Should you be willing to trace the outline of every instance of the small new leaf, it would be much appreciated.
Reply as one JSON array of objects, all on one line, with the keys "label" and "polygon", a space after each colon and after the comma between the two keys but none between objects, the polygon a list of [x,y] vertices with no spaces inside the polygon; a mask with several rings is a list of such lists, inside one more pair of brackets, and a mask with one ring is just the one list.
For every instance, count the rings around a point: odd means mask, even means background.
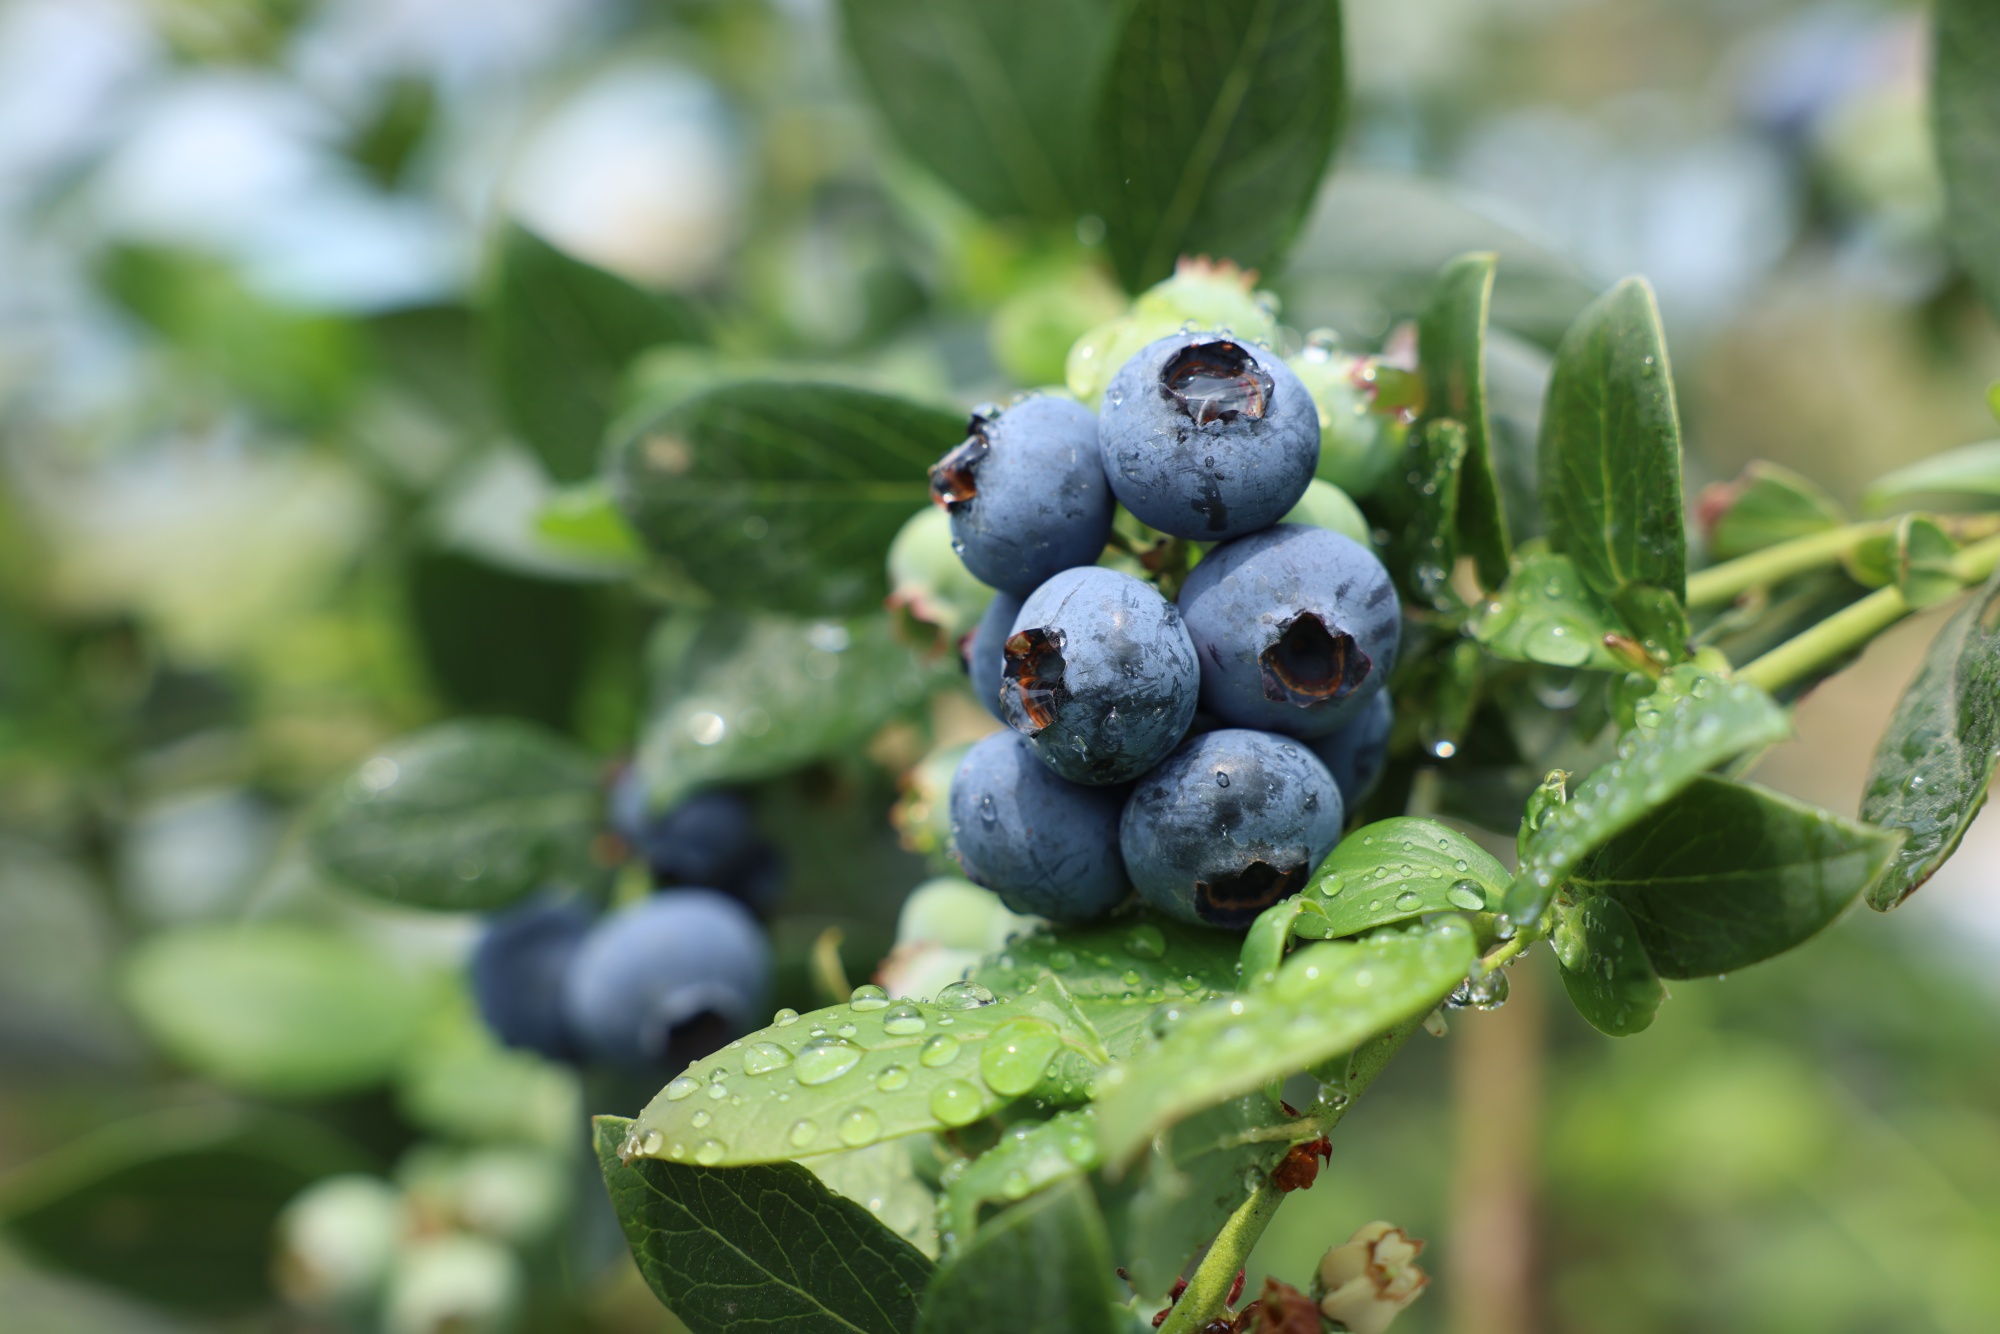
[{"label": "small new leaf", "polygon": [[1964,584],[1955,568],[1954,560],[1959,546],[1934,520],[1922,515],[1908,513],[1898,524],[1895,536],[1895,583],[1912,609],[1922,609],[1947,600],[1962,590]]},{"label": "small new leaf", "polygon": [[1471,633],[1494,655],[1509,659],[1565,667],[1609,671],[1628,671],[1632,665],[1607,650],[1605,636],[1625,631],[1619,615],[1584,583],[1573,561],[1565,556],[1544,552],[1520,556],[1513,574],[1470,623]]},{"label": "small new leaf", "polygon": [[1737,970],[1791,949],[1832,922],[1884,868],[1901,840],[1899,834],[1848,821],[1753,785],[1703,775],[1596,850],[1577,869],[1569,884],[1577,893],[1607,895],[1625,908],[1656,971],[1666,979],[1708,976]]},{"label": "small new leaf", "polygon": [[1200,1110],[1349,1051],[1401,1021],[1434,1008],[1463,978],[1476,957],[1473,931],[1455,915],[1406,932],[1386,932],[1360,940],[1313,944],[1294,952],[1271,983],[1197,1007],[1169,1029],[1158,1044],[1101,1073],[1096,1086],[1100,1138],[1108,1164],[1125,1164],[1153,1135]]},{"label": "small new leaf", "polygon": [[2000,576],[1995,576],[1949,621],[1933,643],[1918,674],[1899,701],[1876,752],[1861,803],[1861,817],[1874,825],[1905,831],[1908,836],[1884,876],[1869,890],[1869,906],[1886,912],[1908,898],[1949,857],[1984,804],[2000,752]]},{"label": "small new leaf", "polygon": [[632,1124],[616,1117],[597,1117],[593,1125],[596,1151],[609,1194],[640,1272],[656,1295],[695,1334],[737,1334],[748,1327],[780,1334],[909,1334],[916,1328],[919,1298],[933,1271],[926,1257],[874,1219],[862,1205],[833,1193],[795,1162],[716,1171],[670,1163],[620,1158]]},{"label": "small new leaf", "polygon": [[1629,913],[1618,901],[1597,894],[1573,900],[1566,897],[1557,903],[1557,918],[1551,941],[1565,988],[1578,1012],[1595,1028],[1611,1036],[1630,1036],[1648,1028],[1666,993],[1641,942],[1640,934]]},{"label": "small new leaf", "polygon": [[1302,897],[1317,910],[1301,917],[1294,930],[1301,937],[1335,938],[1353,935],[1389,923],[1438,912],[1481,912],[1497,910],[1511,879],[1503,864],[1463,834],[1424,818],[1396,817],[1367,825],[1346,835],[1313,874]]},{"label": "small new leaf", "polygon": [[1969,497],[1985,499],[2000,497],[2000,439],[1951,449],[1883,476],[1869,487],[1864,504],[1870,512],[1881,512],[1919,497]]},{"label": "small new leaf", "polygon": [[1477,252],[1457,257],[1443,267],[1419,325],[1419,359],[1425,383],[1425,418],[1450,418],[1465,426],[1467,449],[1462,469],[1456,523],[1459,550],[1473,557],[1485,587],[1498,587],[1509,571],[1510,544],[1493,463],[1492,429],[1487,406],[1485,344],[1497,259],[1493,252]]},{"label": "small new leaf", "polygon": [[[1721,562],[1782,542],[1838,527],[1847,520],[1838,503],[1816,482],[1780,465],[1757,459],[1747,465],[1736,483],[1720,484],[1704,492],[1699,510],[1711,525],[1706,544],[1710,559]],[[1711,503],[1711,494],[1720,498]]]},{"label": "small new leaf", "polygon": [[1123,1334],[1126,1328],[1115,1309],[1114,1271],[1103,1223],[1089,1187],[1079,1180],[1068,1180],[1021,1201],[982,1228],[969,1247],[939,1268],[924,1297],[919,1334],[1019,1334],[1023,1331],[1066,1331],[1072,1334]]}]

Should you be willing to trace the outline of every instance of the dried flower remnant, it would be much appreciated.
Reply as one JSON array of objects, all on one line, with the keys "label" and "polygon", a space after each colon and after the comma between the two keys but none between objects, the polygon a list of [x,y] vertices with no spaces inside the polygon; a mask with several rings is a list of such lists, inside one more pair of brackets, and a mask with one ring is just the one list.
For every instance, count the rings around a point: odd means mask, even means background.
[{"label": "dried flower remnant", "polygon": [[1320,1263],[1314,1282],[1321,1315],[1349,1334],[1382,1334],[1401,1311],[1413,1302],[1430,1280],[1416,1261],[1425,1244],[1390,1223],[1378,1221],[1365,1224],[1345,1243],[1329,1250]]}]

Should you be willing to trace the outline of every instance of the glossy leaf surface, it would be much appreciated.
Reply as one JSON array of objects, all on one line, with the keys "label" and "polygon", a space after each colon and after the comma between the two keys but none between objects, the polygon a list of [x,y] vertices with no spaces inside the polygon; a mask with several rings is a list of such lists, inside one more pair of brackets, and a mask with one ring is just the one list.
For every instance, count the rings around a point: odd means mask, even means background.
[{"label": "glossy leaf surface", "polygon": [[1487,405],[1485,342],[1498,258],[1491,252],[1478,252],[1457,257],[1443,268],[1419,324],[1419,362],[1425,382],[1424,416],[1454,419],[1465,428],[1467,448],[1461,477],[1456,520],[1460,551],[1473,557],[1486,587],[1498,587],[1508,576],[1510,551],[1507,523],[1495,477],[1492,431]]},{"label": "glossy leaf surface", "polygon": [[1298,935],[1331,938],[1353,935],[1384,924],[1436,912],[1480,912],[1497,910],[1511,879],[1503,864],[1464,835],[1429,819],[1396,816],[1349,832],[1315,871],[1303,894],[1317,911],[1299,919]]},{"label": "glossy leaf surface", "polygon": [[1015,1334],[1027,1330],[1069,1331],[1073,1334],[1124,1334],[1125,1327],[1116,1315],[1113,1267],[1101,1217],[1089,1188],[1073,1179],[1054,1186],[1011,1207],[981,1231],[967,1249],[939,1267],[924,1300],[919,1330],[924,1334]]},{"label": "glossy leaf surface", "polygon": [[1609,671],[1628,670],[1628,665],[1605,648],[1605,635],[1625,631],[1618,614],[1584,583],[1575,563],[1564,556],[1543,552],[1522,556],[1508,580],[1471,621],[1472,634],[1495,655],[1517,661],[1537,662],[1552,666]]},{"label": "glossy leaf surface", "polygon": [[1565,990],[1581,1015],[1594,1027],[1610,1036],[1631,1036],[1649,1027],[1665,993],[1630,914],[1616,899],[1590,893],[1580,900],[1558,902],[1556,925],[1551,938]]}]

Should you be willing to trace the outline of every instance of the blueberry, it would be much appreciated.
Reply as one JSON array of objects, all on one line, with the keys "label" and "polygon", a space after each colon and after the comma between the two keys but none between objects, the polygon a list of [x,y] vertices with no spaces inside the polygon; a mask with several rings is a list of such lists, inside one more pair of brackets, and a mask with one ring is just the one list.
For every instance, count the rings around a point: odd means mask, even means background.
[{"label": "blueberry", "polygon": [[1150,343],[1120,369],[1106,392],[1099,429],[1106,476],[1118,500],[1147,525],[1179,537],[1214,542],[1244,535],[1275,524],[1299,501],[1313,477],[1319,450],[1319,418],[1313,401],[1292,370],[1270,351],[1214,334],[1182,333]]},{"label": "blueberry", "polygon": [[738,793],[723,791],[700,792],[663,813],[648,813],[643,784],[636,769],[627,769],[614,786],[610,801],[612,826],[645,860],[658,886],[689,885],[713,887],[736,896],[761,913],[774,903],[784,885],[783,857],[758,834],[749,802]]},{"label": "blueberry", "polygon": [[1114,506],[1101,466],[1095,414],[1067,398],[1036,395],[1000,411],[974,411],[967,438],[930,470],[932,495],[949,511],[954,547],[971,574],[995,588],[1025,598],[1042,582],[1062,570],[1096,561],[1108,539]]},{"label": "blueberry", "polygon": [[504,1045],[532,1050],[554,1059],[570,1059],[576,1054],[562,1014],[562,990],[571,961],[592,926],[592,915],[579,903],[538,898],[488,920],[470,958],[470,980],[477,1008],[490,1031]]},{"label": "blueberry", "polygon": [[1310,737],[1329,734],[1356,716],[1387,679],[1397,660],[1401,609],[1387,570],[1375,556],[1355,541],[1326,529],[1285,524],[1218,546],[1193,568],[1178,599],[1202,665],[1202,707],[1230,723]]},{"label": "blueberry", "polygon": [[1024,600],[1000,591],[994,597],[966,644],[966,660],[973,693],[994,717],[1005,720],[999,700],[1004,661],[1004,646]]},{"label": "blueberry", "polygon": [[1085,566],[1057,574],[1025,601],[1006,642],[1001,697],[1004,722],[1026,737],[1035,754],[1060,776],[1081,784],[1106,785],[1129,781],[1153,766],[1185,736],[1196,706],[1200,677],[1194,647],[1175,607],[1146,582],[1103,567]]},{"label": "blueberry", "polygon": [[1345,807],[1351,811],[1367,799],[1379,784],[1386,764],[1389,739],[1393,722],[1393,707],[1389,692],[1385,688],[1372,695],[1359,714],[1332,734],[1307,742],[1308,748],[1326,764],[1342,794]]},{"label": "blueberry", "polygon": [[1331,773],[1301,743],[1265,732],[1228,728],[1191,738],[1135,787],[1121,822],[1121,847],[1125,863],[1140,896],[1153,907],[1187,921],[1229,929],[1244,929],[1264,908],[1298,891],[1312,871],[1340,839],[1344,807]]},{"label": "blueberry", "polygon": [[754,1025],[764,1003],[770,971],[768,948],[758,923],[737,900],[711,889],[674,889],[626,906],[600,920],[580,945],[566,975],[562,996],[564,1020],[586,1056],[624,1067],[673,1069],[702,1057]]},{"label": "blueberry", "polygon": [[1130,888],[1119,850],[1119,821],[1124,795],[1123,788],[1086,787],[1060,779],[1034,757],[1025,739],[1005,730],[983,738],[966,753],[953,778],[950,799],[954,852],[970,880],[995,892],[1009,909],[1066,923],[1083,922],[1103,916],[1125,898]]}]

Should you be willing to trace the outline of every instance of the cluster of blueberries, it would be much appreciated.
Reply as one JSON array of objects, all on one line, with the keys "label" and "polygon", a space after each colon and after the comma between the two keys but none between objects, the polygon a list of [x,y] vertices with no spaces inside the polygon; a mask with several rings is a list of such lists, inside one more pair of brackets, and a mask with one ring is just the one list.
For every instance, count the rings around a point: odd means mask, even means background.
[{"label": "cluster of blueberries", "polygon": [[637,772],[628,769],[611,791],[611,828],[645,860],[656,890],[646,898],[601,915],[577,898],[539,898],[489,920],[472,955],[471,980],[476,1003],[487,1026],[501,1042],[558,1059],[634,1069],[673,1068],[706,1055],[757,1023],[771,978],[770,952],[759,917],[772,906],[783,883],[783,856],[757,833],[749,803],[733,791],[704,792],[661,814],[649,813]]},{"label": "cluster of blueberries", "polygon": [[[1325,528],[1282,522],[1312,483],[1320,451],[1320,416],[1305,386],[1274,352],[1223,333],[1184,332],[1149,343],[1114,375],[1098,415],[1070,399],[1038,395],[973,415],[969,436],[931,469],[932,494],[950,513],[954,551],[997,594],[966,645],[968,670],[979,698],[1009,727],[973,745],[955,772],[949,802],[955,854],[970,879],[996,892],[1013,910],[1071,923],[1110,913],[1134,889],[1151,906],[1189,922],[1242,930],[1268,905],[1296,892],[1340,838],[1346,805],[1359,800],[1381,769],[1392,713],[1384,685],[1398,654],[1401,609],[1388,571],[1364,544]],[[1159,534],[1204,546],[1174,602],[1148,581],[1101,564],[1118,503]]]}]

